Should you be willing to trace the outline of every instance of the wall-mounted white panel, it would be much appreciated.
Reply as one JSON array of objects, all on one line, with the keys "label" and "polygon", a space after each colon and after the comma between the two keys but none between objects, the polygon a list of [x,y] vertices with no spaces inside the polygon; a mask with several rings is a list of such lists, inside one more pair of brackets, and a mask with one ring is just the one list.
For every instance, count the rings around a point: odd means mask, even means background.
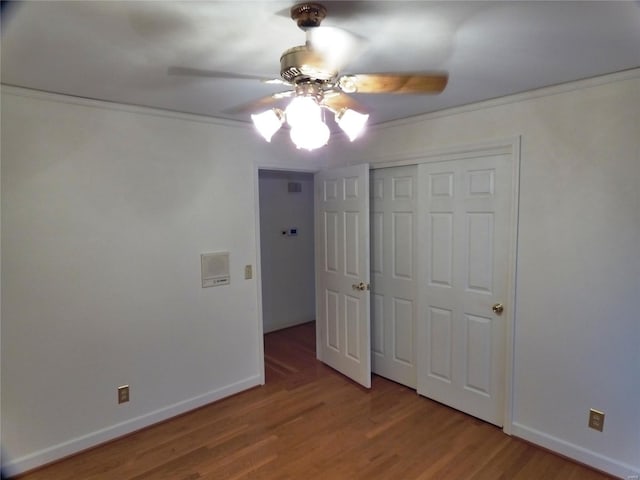
[{"label": "wall-mounted white panel", "polygon": [[445,381],[449,383],[452,379],[452,351],[453,329],[453,313],[451,310],[434,307],[428,307],[427,314],[427,328],[429,341],[427,354],[428,358],[427,374],[432,377]]},{"label": "wall-mounted white panel", "polygon": [[217,252],[213,253],[201,254],[201,277],[202,287],[204,288],[223,285],[228,285],[230,282],[229,263],[229,252]]},{"label": "wall-mounted white panel", "polygon": [[489,397],[491,390],[491,345],[492,335],[490,318],[467,314],[465,315],[466,333],[466,377],[465,388],[475,391],[476,393]]}]

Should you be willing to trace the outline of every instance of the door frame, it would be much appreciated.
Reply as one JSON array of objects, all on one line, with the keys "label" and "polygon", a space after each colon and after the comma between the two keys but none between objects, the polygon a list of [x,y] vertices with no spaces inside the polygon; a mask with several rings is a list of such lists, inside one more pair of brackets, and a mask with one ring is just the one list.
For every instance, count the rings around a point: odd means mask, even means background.
[{"label": "door frame", "polygon": [[[517,264],[519,195],[521,148],[521,135],[517,136],[445,148],[428,149],[418,152],[402,154],[397,156],[368,160],[370,170],[399,166],[477,158],[499,155],[510,155],[512,162],[512,205],[509,218],[513,227],[510,233],[509,250],[507,255],[508,269],[507,292],[506,299],[511,308],[507,309],[507,315],[505,319],[505,372],[503,432],[511,436],[513,427],[513,386],[514,358],[516,295],[516,272]],[[255,163],[254,170],[254,190],[256,249],[256,262],[255,273],[257,294],[258,322],[258,368],[261,384],[265,384],[262,302],[261,254],[260,233],[259,188],[259,170],[275,170],[314,173],[323,167],[298,168],[291,166],[261,164]],[[417,309],[423,308],[419,297]]]},{"label": "door frame", "polygon": [[256,282],[257,308],[257,341],[259,384],[264,386],[265,382],[264,341],[263,309],[262,292],[261,249],[260,222],[260,211],[259,172],[263,170],[289,172],[308,173],[314,174],[319,168],[297,168],[293,166],[262,164],[254,162],[253,180],[254,184],[254,225],[256,245],[256,256],[254,270],[254,277]]}]

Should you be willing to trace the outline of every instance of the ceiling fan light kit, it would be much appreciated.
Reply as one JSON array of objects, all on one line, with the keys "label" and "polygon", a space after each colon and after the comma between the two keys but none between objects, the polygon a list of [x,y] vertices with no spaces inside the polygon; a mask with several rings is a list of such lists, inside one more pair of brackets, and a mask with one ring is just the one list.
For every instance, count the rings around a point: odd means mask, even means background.
[{"label": "ceiling fan light kit", "polygon": [[285,111],[286,118],[287,122],[291,128],[290,134],[290,138],[297,147],[308,150],[314,150],[324,145],[328,142],[330,134],[328,127],[323,121],[322,116],[322,110],[318,102],[313,96],[304,95],[298,96],[291,100]]},{"label": "ceiling fan light kit", "polygon": [[290,137],[293,143],[300,149],[305,149],[310,151],[321,147],[327,144],[330,136],[330,131],[326,124],[320,120],[313,122],[305,122],[291,128],[290,133]]},{"label": "ceiling fan light kit", "polygon": [[274,108],[258,114],[252,114],[251,117],[254,124],[259,133],[264,137],[267,142],[270,142],[273,136],[281,127],[284,121],[284,113],[282,110]]},{"label": "ceiling fan light kit", "polygon": [[290,137],[297,148],[311,151],[327,144],[330,136],[330,131],[323,119],[323,109],[328,109],[334,113],[336,122],[352,141],[362,133],[369,116],[348,108],[334,109],[328,104],[323,104],[324,96],[318,85],[312,82],[296,84],[296,94],[284,111],[274,108],[251,116],[255,126],[259,133],[269,142],[274,134],[278,131],[285,122],[291,127]]},{"label": "ceiling fan light kit", "polygon": [[[365,108],[348,94],[352,93],[377,94],[440,94],[446,86],[448,79],[447,73],[418,72],[414,73],[377,73],[338,75],[348,58],[354,55],[362,38],[336,27],[322,27],[321,23],[328,13],[326,7],[317,2],[301,2],[290,8],[291,17],[306,35],[306,44],[287,49],[280,57],[280,79],[262,82],[284,84],[292,89],[287,91],[275,93],[232,111],[236,114],[264,110],[250,116],[258,132],[269,142],[285,122],[291,127],[290,138],[299,149],[314,150],[327,144],[331,132],[324,121],[323,111],[328,110],[334,114],[336,122],[352,142],[361,135],[369,118]],[[224,78],[252,79],[259,78],[252,75],[235,74],[180,67],[170,67],[168,73]],[[294,97],[284,110],[278,108],[263,109],[288,97]]]},{"label": "ceiling fan light kit", "polygon": [[336,122],[347,135],[352,142],[363,132],[369,117],[369,114],[363,114],[347,108],[341,111],[335,115]]},{"label": "ceiling fan light kit", "polygon": [[285,111],[287,122],[289,126],[293,128],[307,124],[322,123],[322,114],[320,105],[316,101],[315,99],[309,96],[297,96],[290,102]]},{"label": "ceiling fan light kit", "polygon": [[[285,111],[275,108],[256,114],[251,115],[254,124],[259,133],[269,143],[273,136],[282,126],[286,122],[290,127],[290,137],[297,148],[311,151],[327,144],[330,137],[330,130],[323,120],[321,107],[313,98],[301,96],[293,99]],[[352,141],[359,136],[364,129],[368,116],[349,109],[345,109],[335,115],[336,121]]]}]

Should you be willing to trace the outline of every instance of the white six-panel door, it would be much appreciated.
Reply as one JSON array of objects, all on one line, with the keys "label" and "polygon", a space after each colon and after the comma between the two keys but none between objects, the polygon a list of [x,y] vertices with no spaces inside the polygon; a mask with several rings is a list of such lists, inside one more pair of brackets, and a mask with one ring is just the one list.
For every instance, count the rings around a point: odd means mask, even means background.
[{"label": "white six-panel door", "polygon": [[370,316],[369,267],[369,169],[367,164],[321,171],[315,174],[316,262],[316,338],[318,359],[368,388],[371,384]]},{"label": "white six-panel door", "polygon": [[[503,425],[505,365],[505,320],[508,310],[509,251],[511,243],[513,187],[512,155],[498,155],[490,157],[418,165],[420,198],[420,235],[421,239],[419,260],[422,268],[420,294],[420,315],[418,321],[418,393],[497,425]],[[491,309],[495,304],[504,304],[502,316]]]},{"label": "white six-panel door", "polygon": [[415,342],[417,307],[416,295],[418,270],[415,260],[415,251],[417,244],[417,165],[371,170],[371,197],[371,272],[372,370],[376,374],[416,389],[416,365]]}]

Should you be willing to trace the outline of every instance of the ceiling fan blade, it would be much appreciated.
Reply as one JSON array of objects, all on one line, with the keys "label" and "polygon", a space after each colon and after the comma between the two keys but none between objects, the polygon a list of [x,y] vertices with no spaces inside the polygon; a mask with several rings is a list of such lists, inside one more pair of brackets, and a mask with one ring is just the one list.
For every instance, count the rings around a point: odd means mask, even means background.
[{"label": "ceiling fan blade", "polygon": [[364,114],[369,111],[352,97],[344,93],[338,92],[336,91],[325,94],[322,104],[324,104],[336,113],[348,108]]},{"label": "ceiling fan blade", "polygon": [[239,106],[224,110],[223,113],[235,115],[237,114],[258,113],[267,109],[276,107],[281,103],[282,99],[287,98],[295,94],[293,90],[289,91],[279,92],[247,103]]},{"label": "ceiling fan blade", "polygon": [[168,75],[175,75],[197,77],[208,78],[231,79],[237,79],[256,80],[268,83],[289,84],[283,80],[267,78],[261,76],[228,72],[177,66],[170,66],[168,69]]},{"label": "ceiling fan blade", "polygon": [[363,74],[347,75],[340,78],[338,84],[343,91],[349,93],[380,93],[403,94],[433,94],[442,92],[446,87],[448,80],[448,75],[443,73],[412,73],[404,74],[382,73],[375,74]]}]

